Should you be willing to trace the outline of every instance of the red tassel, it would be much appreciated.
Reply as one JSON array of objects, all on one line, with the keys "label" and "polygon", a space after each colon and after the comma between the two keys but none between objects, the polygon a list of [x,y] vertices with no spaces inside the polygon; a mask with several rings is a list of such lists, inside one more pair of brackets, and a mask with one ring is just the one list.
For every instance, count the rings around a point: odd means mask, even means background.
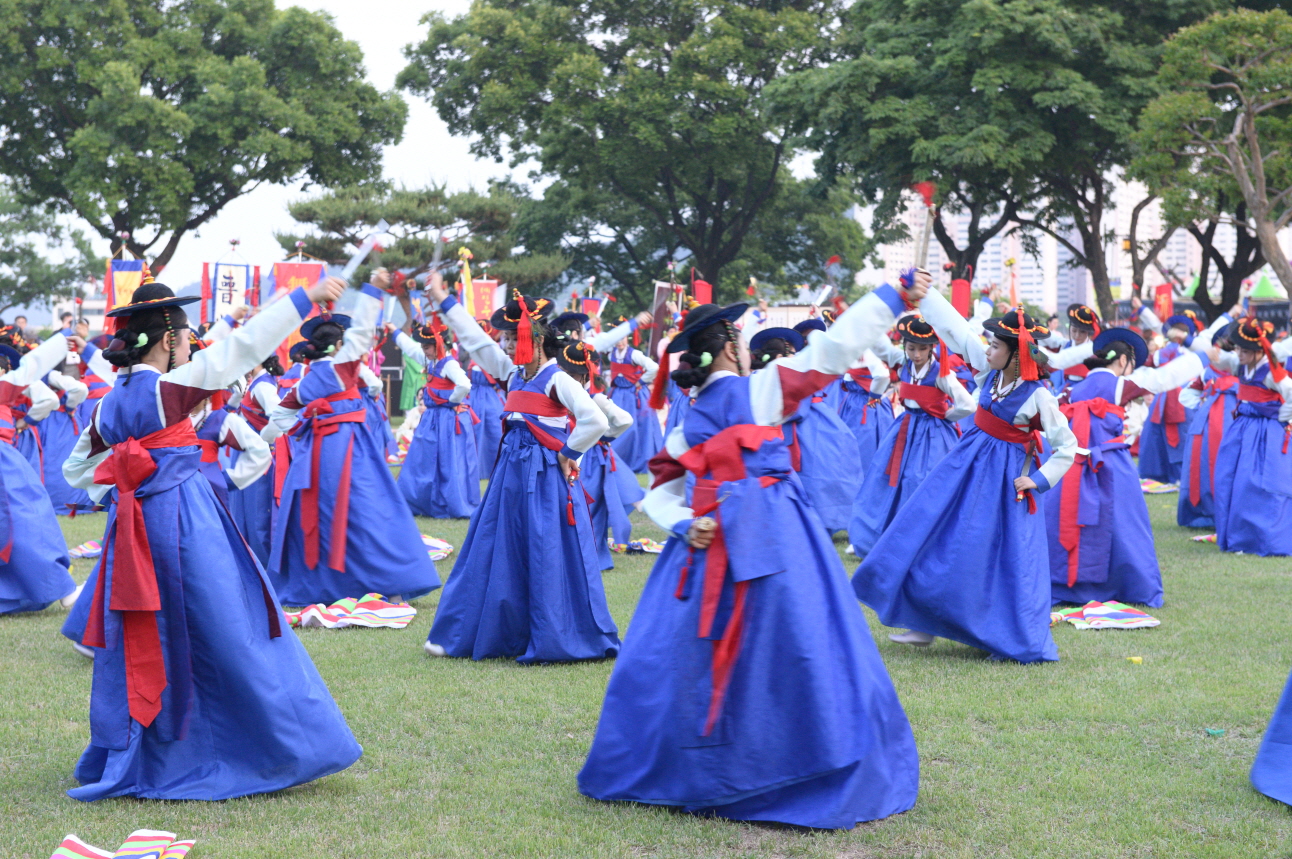
[{"label": "red tassel", "polygon": [[528,365],[534,358],[532,324],[525,298],[516,290],[515,296],[520,308],[520,318],[517,330],[517,343],[514,356],[514,363],[520,366]]},{"label": "red tassel", "polygon": [[201,283],[201,295],[202,301],[200,313],[200,324],[207,324],[212,294],[212,289],[210,275],[210,263],[203,263]]},{"label": "red tassel", "polygon": [[651,408],[656,410],[664,408],[667,402],[666,394],[671,362],[670,353],[666,351],[662,356],[652,388],[652,392],[648,403]]},{"label": "red tassel", "polygon": [[751,283],[746,290],[747,295],[751,296],[751,297],[756,295],[756,290],[755,286]]},{"label": "red tassel", "polygon": [[1024,311],[1021,305],[1016,307],[1017,321],[1019,332],[1018,359],[1019,363],[1019,375],[1023,380],[1034,381],[1039,378],[1039,369],[1032,355],[1031,349],[1034,342],[1033,336],[1024,321]]},{"label": "red tassel", "polygon": [[1260,339],[1260,343],[1262,350],[1266,356],[1270,366],[1270,375],[1274,380],[1276,384],[1281,384],[1287,375],[1286,369],[1273,353],[1271,345],[1263,329],[1259,327],[1260,323],[1253,319],[1251,323],[1261,331]]},{"label": "red tassel", "polygon": [[634,328],[632,332],[632,343],[634,348],[639,348],[641,340],[640,339],[640,332],[638,328]]},{"label": "red tassel", "polygon": [[573,506],[572,495],[567,494],[567,521],[570,526],[576,526],[576,521],[574,515],[574,510]]},{"label": "red tassel", "polygon": [[951,366],[947,348],[944,342],[939,339],[938,343],[939,377],[943,377],[951,375]]}]

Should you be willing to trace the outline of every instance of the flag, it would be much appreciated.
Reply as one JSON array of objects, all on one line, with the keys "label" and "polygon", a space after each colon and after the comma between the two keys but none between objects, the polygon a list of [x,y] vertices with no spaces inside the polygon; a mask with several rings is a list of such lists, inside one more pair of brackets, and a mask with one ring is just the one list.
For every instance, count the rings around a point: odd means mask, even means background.
[{"label": "flag", "polygon": [[325,268],[322,263],[314,262],[278,262],[273,265],[269,278],[269,284],[271,288],[271,297],[302,287],[307,288],[313,286],[325,276]]},{"label": "flag", "polygon": [[230,263],[216,262],[213,267],[212,289],[209,320],[214,321],[230,313],[235,307],[250,303],[248,298],[251,288],[251,265],[244,263]]},{"label": "flag", "polygon": [[1160,284],[1154,288],[1154,311],[1160,320],[1165,320],[1174,315],[1173,304],[1173,290],[1171,284]]},{"label": "flag", "polygon": [[[104,291],[106,301],[105,306],[108,311],[130,303],[134,292],[141,283],[144,263],[140,260],[109,259],[107,264],[105,276]],[[105,323],[105,333],[111,333],[115,330],[116,318],[106,318]]]},{"label": "flag", "polygon": [[602,303],[601,299],[593,298],[582,298],[581,303],[580,311],[592,318],[596,318],[600,315]]},{"label": "flag", "polygon": [[464,302],[469,315],[474,319],[489,319],[497,308],[496,303],[498,280],[491,280],[479,279],[468,281],[464,278],[463,290]]}]

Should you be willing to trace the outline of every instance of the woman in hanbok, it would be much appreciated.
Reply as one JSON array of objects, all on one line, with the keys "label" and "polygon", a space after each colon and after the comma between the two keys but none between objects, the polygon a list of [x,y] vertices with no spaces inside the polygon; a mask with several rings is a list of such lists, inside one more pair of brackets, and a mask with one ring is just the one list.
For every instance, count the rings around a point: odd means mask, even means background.
[{"label": "woman in hanbok", "polygon": [[615,440],[613,446],[620,459],[635,473],[647,474],[649,460],[663,447],[663,437],[658,414],[650,405],[651,392],[650,387],[656,376],[658,365],[645,353],[629,345],[626,338],[608,352],[610,364],[610,400],[634,417],[633,427]]},{"label": "woman in hanbok", "polygon": [[[992,340],[986,348],[967,321],[937,291],[930,291],[919,309],[941,339],[978,372],[979,395],[974,427],[929,473],[911,501],[883,533],[852,578],[857,596],[875,611],[884,625],[909,627],[910,632],[889,636],[895,641],[926,647],[938,635],[990,652],[994,658],[1030,662],[1059,659],[1050,631],[1050,585],[1046,525],[1032,494],[1049,490],[1072,465],[1078,445],[1056,400],[1039,378],[1034,342],[1048,330],[1018,308],[983,323]],[[1040,445],[1042,434],[1053,452],[1047,462],[1032,471],[1032,460]]]},{"label": "woman in hanbok", "polygon": [[67,339],[61,334],[57,334],[23,357],[10,345],[0,344],[0,615],[41,610],[58,600],[67,608],[75,602],[79,590],[69,573],[70,563],[65,542],[48,494],[42,485],[38,474],[13,444],[19,419],[14,414],[16,402],[26,398],[29,388],[67,356]]},{"label": "woman in hanbok", "polygon": [[78,428],[82,428],[89,423],[92,413],[98,402],[112,387],[115,382],[115,368],[102,357],[102,347],[106,346],[111,339],[109,335],[101,335],[83,346],[80,351],[79,371],[81,380],[87,387],[87,398],[76,408],[75,417]]},{"label": "woman in hanbok", "polygon": [[464,402],[473,387],[458,361],[449,356],[445,341],[447,330],[437,315],[433,315],[430,323],[417,330],[417,340],[395,327],[397,344],[408,360],[420,362],[426,373],[427,382],[422,392],[422,403],[425,408],[411,441],[398,480],[399,489],[415,515],[437,518],[469,518],[480,503],[480,480],[473,420],[477,417]]},{"label": "woman in hanbok", "polygon": [[[365,283],[352,317],[322,314],[301,325],[300,334],[309,343],[302,352],[310,362],[309,370],[269,417],[272,423],[291,437],[291,464],[283,484],[280,509],[275,523],[269,570],[279,596],[285,605],[330,604],[344,598],[378,592],[394,601],[416,599],[441,586],[415,521],[387,466],[385,447],[367,425],[368,412],[360,392],[362,363],[369,353],[384,292]],[[390,280],[384,269],[376,271],[373,281],[384,287]]]},{"label": "woman in hanbok", "polygon": [[1224,551],[1267,556],[1292,555],[1292,423],[1292,376],[1273,350],[1263,323],[1252,318],[1235,321],[1229,328],[1225,338],[1236,348],[1231,354],[1212,349],[1212,362],[1236,374],[1238,381],[1236,416],[1220,442],[1215,469],[1215,518],[1217,546]]},{"label": "woman in hanbok", "polygon": [[1048,534],[1052,602],[1056,603],[1123,602],[1157,607],[1163,605],[1163,587],[1151,525],[1138,474],[1124,436],[1124,407],[1135,399],[1174,389],[1198,376],[1202,365],[1197,353],[1187,352],[1162,367],[1145,367],[1149,351],[1142,337],[1126,328],[1104,329],[1092,342],[1093,356],[1085,362],[1087,373],[1067,391],[1061,410],[1068,419],[1079,446],[1076,458],[1057,491],[1042,495]]},{"label": "woman in hanbok", "polygon": [[849,538],[857,556],[864,556],[912,498],[928,473],[960,440],[957,421],[974,412],[975,404],[971,396],[953,373],[947,352],[929,323],[917,317],[906,317],[898,322],[897,329],[903,341],[905,358],[901,368],[898,396],[904,408],[903,414],[892,423],[871,459],[851,508],[851,517],[848,527]]},{"label": "woman in hanbok", "polygon": [[[284,373],[276,355],[270,355],[251,375],[251,380],[239,403],[237,413],[271,448],[271,458],[268,466],[258,478],[229,489],[229,507],[235,523],[262,564],[267,566],[272,544],[273,524],[277,509],[276,488],[285,476],[289,462],[286,456],[286,443],[278,444],[280,433],[277,427],[270,424],[269,418],[281,401],[278,383]],[[243,454],[238,451],[232,458],[232,466],[237,469]]]},{"label": "woman in hanbok", "polygon": [[[916,801],[919,762],[911,729],[833,548],[791,465],[783,422],[831,376],[841,374],[892,325],[908,294],[884,285],[853,305],[828,332],[814,336],[804,350],[744,377],[750,357],[734,324],[746,306],[692,308],[671,348],[679,357],[676,381],[698,393],[692,410],[652,463],[654,482],[643,509],[671,535],[639,599],[624,648],[611,676],[596,734],[578,782],[580,792],[593,798],[670,806],[699,815],[841,830],[905,811]],[[908,297],[917,300],[929,281],[920,273]]]},{"label": "woman in hanbok", "polygon": [[844,375],[839,386],[839,394],[834,404],[842,421],[850,429],[857,441],[859,472],[863,475],[869,470],[880,441],[894,421],[894,411],[891,401],[885,396],[890,384],[889,368],[877,356],[874,351],[868,350]]},{"label": "woman in hanbok", "polygon": [[[1179,485],[1186,446],[1186,432],[1194,412],[1182,398],[1181,388],[1155,395],[1149,407],[1149,418],[1143,428],[1139,443],[1138,472],[1142,478],[1154,480],[1166,484]],[[1153,366],[1164,366],[1191,349],[1195,336],[1203,331],[1203,325],[1192,311],[1172,316],[1162,323],[1154,313],[1136,299],[1131,302],[1145,331],[1160,331],[1168,340],[1149,360]]]},{"label": "woman in hanbok", "polygon": [[478,468],[477,473],[479,479],[484,480],[490,477],[501,441],[503,416],[502,406],[505,400],[505,391],[499,382],[473,361],[468,361],[467,377],[471,385],[471,392],[465,401],[477,418],[472,427],[476,442]]},{"label": "woman in hanbok", "polygon": [[499,344],[489,337],[433,274],[428,289],[460,345],[481,367],[508,386],[503,443],[482,503],[477,508],[439,604],[425,649],[429,655],[478,659],[511,657],[522,663],[571,661],[613,657],[619,650],[618,632],[607,606],[588,507],[577,474],[577,461],[608,432],[608,421],[580,383],[560,368],[555,356],[568,341],[557,337],[545,323],[552,303],[519,295],[493,314],[491,327],[502,332]]},{"label": "woman in hanbok", "polygon": [[57,398],[54,408],[38,420],[32,413],[27,416],[28,429],[18,436],[18,448],[38,472],[57,515],[75,516],[79,512],[89,512],[94,506],[87,493],[68,484],[62,474],[62,466],[76,443],[80,428],[76,415],[78,407],[88,398],[88,385],[56,369],[50,371],[42,381]]},{"label": "woman in hanbok", "polygon": [[190,360],[187,319],[180,306],[199,299],[174,297],[170,289],[146,278],[127,306],[109,312],[125,321],[105,355],[123,370],[81,436],[64,469],[69,481],[98,496],[115,489],[118,501],[109,514],[103,552],[83,643],[96,649],[90,707],[90,743],[74,770],[82,786],[67,793],[84,802],[119,796],[173,800],[216,800],[281,790],[348,768],[362,752],[300,641],[289,629],[271,585],[200,468],[201,448],[189,415],[199,403],[235,382],[271,352],[317,303],[340,296],[344,283],[330,278],[307,290],[298,289]]},{"label": "woman in hanbok", "polygon": [[1222,341],[1231,323],[1242,316],[1241,306],[1237,305],[1227,313],[1220,315],[1206,331],[1193,340],[1193,351],[1199,354],[1205,369],[1200,379],[1193,383],[1201,388],[1195,391],[1192,385],[1181,392],[1182,403],[1195,397],[1197,401],[1188,424],[1177,508],[1177,524],[1184,527],[1215,529],[1214,508],[1214,492],[1216,460],[1222,438],[1232,422],[1238,407],[1238,378],[1229,370],[1210,361],[1208,354],[1214,341]]}]

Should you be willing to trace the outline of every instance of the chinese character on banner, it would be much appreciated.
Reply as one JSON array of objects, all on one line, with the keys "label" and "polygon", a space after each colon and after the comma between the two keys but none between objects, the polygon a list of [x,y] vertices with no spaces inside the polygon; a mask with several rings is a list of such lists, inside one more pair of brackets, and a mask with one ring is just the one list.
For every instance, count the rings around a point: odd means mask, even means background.
[{"label": "chinese character on banner", "polygon": [[251,266],[244,263],[225,263],[217,262],[213,268],[210,314],[210,320],[215,321],[228,314],[237,306],[248,304],[248,296],[251,284]]},{"label": "chinese character on banner", "polygon": [[307,288],[316,284],[325,274],[324,264],[316,262],[278,262],[273,265],[271,276],[273,281],[273,295],[276,296],[302,287]]},{"label": "chinese character on banner", "polygon": [[[132,260],[110,259],[106,268],[104,287],[107,309],[111,310],[130,303],[134,292],[142,282],[143,260]],[[107,318],[105,322],[105,333],[113,333],[117,321],[113,318]]]},{"label": "chinese character on banner", "polygon": [[496,308],[495,302],[498,284],[497,280],[473,279],[469,285],[464,284],[465,288],[464,303],[470,316],[475,319],[490,319]]},{"label": "chinese character on banner", "polygon": [[1164,321],[1174,314],[1173,303],[1173,287],[1169,284],[1161,284],[1155,287],[1154,306],[1154,311],[1158,318]]}]

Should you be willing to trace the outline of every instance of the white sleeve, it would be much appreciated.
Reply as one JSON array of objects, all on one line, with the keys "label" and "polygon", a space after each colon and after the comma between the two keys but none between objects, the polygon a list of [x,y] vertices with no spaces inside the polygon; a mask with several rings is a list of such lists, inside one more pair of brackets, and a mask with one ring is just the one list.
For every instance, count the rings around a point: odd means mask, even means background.
[{"label": "white sleeve", "polygon": [[1211,348],[1215,336],[1224,330],[1231,322],[1231,318],[1226,314],[1221,314],[1208,328],[1194,337],[1189,347],[1193,352],[1204,353]]},{"label": "white sleeve", "polygon": [[1212,362],[1217,368],[1227,373],[1236,374],[1239,368],[1239,361],[1235,351],[1228,351],[1220,350],[1216,360]]},{"label": "white sleeve", "polygon": [[[1043,388],[1037,388],[1033,396],[1045,439],[1049,442],[1053,452],[1049,459],[1038,470],[1048,485],[1046,489],[1054,487],[1068,471],[1074,462],[1078,447],[1078,442],[1070,427],[1068,420],[1060,411],[1057,400],[1049,391]],[[1038,487],[1042,486],[1038,480]]]},{"label": "white sleeve", "polygon": [[936,381],[938,388],[951,397],[953,402],[946,415],[946,420],[955,422],[975,412],[977,408],[977,404],[974,398],[954,374],[950,374],[946,376],[939,376]]},{"label": "white sleeve", "polygon": [[444,365],[442,373],[445,378],[454,383],[455,387],[448,398],[453,404],[461,404],[469,394],[472,386],[468,376],[458,361],[450,359]]},{"label": "white sleeve", "polygon": [[984,373],[990,369],[987,361],[985,348],[978,333],[973,328],[938,291],[930,289],[921,303],[920,310],[923,317],[935,330],[938,335],[947,345],[950,350],[960,355],[976,374]]},{"label": "white sleeve", "polygon": [[59,406],[59,400],[56,394],[43,381],[35,380],[26,389],[26,395],[32,402],[27,414],[28,423],[40,422],[50,415]]},{"label": "white sleeve", "polygon": [[636,328],[636,320],[628,320],[615,327],[587,338],[587,342],[598,352],[604,353],[621,341],[629,337]]},{"label": "white sleeve", "polygon": [[868,352],[876,357],[884,366],[885,374],[891,368],[899,368],[905,363],[906,357],[903,349],[895,345],[886,337],[883,342],[873,347]]},{"label": "white sleeve", "polygon": [[635,422],[632,415],[617,405],[601,392],[592,396],[593,401],[601,410],[609,422],[609,428],[604,437],[617,438]]},{"label": "white sleeve", "polygon": [[67,392],[66,407],[73,410],[88,398],[88,386],[79,380],[53,370],[49,375],[50,387]]},{"label": "white sleeve", "polygon": [[891,383],[890,370],[889,365],[876,355],[873,350],[867,350],[862,359],[862,363],[870,369],[872,375],[871,390],[873,394],[879,395],[887,391]]},{"label": "white sleeve", "polygon": [[[94,484],[95,469],[112,453],[111,447],[91,457],[92,442],[90,428],[86,426],[82,431],[72,451],[62,465],[62,472],[69,485],[85,490],[97,504],[113,488],[108,485]],[[91,418],[91,423],[97,421],[99,407],[96,406]]]},{"label": "white sleeve", "polygon": [[[686,477],[684,475],[652,487],[647,493],[642,503],[642,509],[651,520],[668,532],[683,537],[695,515],[686,502]],[[675,458],[684,454],[688,447],[681,427],[675,427],[665,441],[665,448]]]},{"label": "white sleeve", "polygon": [[303,289],[296,289],[284,300],[276,301],[222,340],[196,353],[187,364],[163,375],[164,381],[200,390],[217,391],[224,389],[253,369],[277,348],[301,323],[313,306]]},{"label": "white sleeve", "polygon": [[1088,339],[1085,343],[1061,349],[1058,353],[1049,356],[1048,365],[1049,370],[1065,370],[1083,363],[1088,358],[1093,357],[1093,339]]},{"label": "white sleeve", "polygon": [[517,367],[496,342],[486,334],[455,298],[444,302],[449,305],[447,310],[441,308],[441,313],[460,344],[483,370],[503,384],[516,372]]},{"label": "white sleeve", "polygon": [[272,419],[275,412],[279,409],[281,401],[276,384],[260,384],[251,388],[250,393],[269,420],[265,428],[261,430],[260,437],[266,442],[272,444],[283,431]]},{"label": "white sleeve", "polygon": [[364,284],[351,317],[351,326],[346,330],[342,344],[333,357],[334,363],[345,363],[365,359],[375,343],[375,328],[377,319],[383,305],[385,294],[368,284]]},{"label": "white sleeve", "polygon": [[20,388],[25,388],[46,375],[66,361],[68,348],[66,337],[60,333],[56,333],[48,339],[22,357],[17,368],[11,368],[9,373],[2,376],[3,380]]},{"label": "white sleeve", "polygon": [[596,444],[609,428],[608,420],[581,385],[564,371],[554,373],[548,385],[547,393],[567,408],[574,417],[576,424],[566,443],[566,449],[561,452],[569,458],[577,458]]},{"label": "white sleeve", "polygon": [[212,344],[218,342],[228,337],[234,329],[232,317],[227,315],[215,321],[212,325],[203,339],[205,343]]},{"label": "white sleeve", "polygon": [[1279,410],[1278,419],[1281,423],[1287,423],[1292,420],[1292,374],[1288,374],[1281,383],[1274,383],[1272,376],[1267,376],[1267,385],[1277,391],[1282,396],[1284,401]]},{"label": "white sleeve", "polygon": [[367,389],[369,394],[373,399],[377,399],[383,396],[384,392],[384,385],[380,377],[370,368],[366,362],[361,362],[359,370],[359,378]]},{"label": "white sleeve", "polygon": [[1146,391],[1156,394],[1166,392],[1183,386],[1202,376],[1205,368],[1199,355],[1193,352],[1183,352],[1180,356],[1161,367],[1144,366],[1136,369],[1125,378]]},{"label": "white sleeve", "polygon": [[93,374],[97,376],[109,386],[115,386],[116,368],[104,358],[100,349],[92,344],[87,343],[81,354],[81,359]]},{"label": "white sleeve", "polygon": [[1140,318],[1143,328],[1151,330],[1158,333],[1165,333],[1163,330],[1163,321],[1146,305],[1142,305],[1140,311]]},{"label": "white sleeve", "polygon": [[396,335],[396,343],[404,356],[411,360],[418,366],[425,368],[428,362],[422,347],[405,332],[399,331]]},{"label": "white sleeve", "polygon": [[1271,343],[1273,354],[1281,361],[1285,362],[1288,358],[1292,357],[1292,335],[1282,340]]},{"label": "white sleeve", "polygon": [[[777,359],[750,377],[750,400],[755,423],[766,426],[780,425],[795,410],[803,398],[813,393],[811,386],[824,387],[832,376],[839,376],[846,372],[859,357],[887,341],[887,332],[904,304],[898,292],[890,286],[885,285],[867,294],[847,309],[827,331],[814,333],[804,350],[794,355]],[[782,385],[787,381],[802,388],[787,393]]]},{"label": "white sleeve", "polygon": [[228,471],[229,478],[236,488],[243,489],[255,482],[267,472],[272,461],[271,448],[240,415],[230,413],[225,419],[222,429],[222,442],[231,437],[242,451],[234,467]]},{"label": "white sleeve", "polygon": [[654,381],[658,370],[658,366],[657,362],[653,360],[644,352],[640,350],[634,349],[632,353],[633,359],[633,363],[638,366],[643,367],[645,371],[640,379],[643,385],[651,385]]}]

